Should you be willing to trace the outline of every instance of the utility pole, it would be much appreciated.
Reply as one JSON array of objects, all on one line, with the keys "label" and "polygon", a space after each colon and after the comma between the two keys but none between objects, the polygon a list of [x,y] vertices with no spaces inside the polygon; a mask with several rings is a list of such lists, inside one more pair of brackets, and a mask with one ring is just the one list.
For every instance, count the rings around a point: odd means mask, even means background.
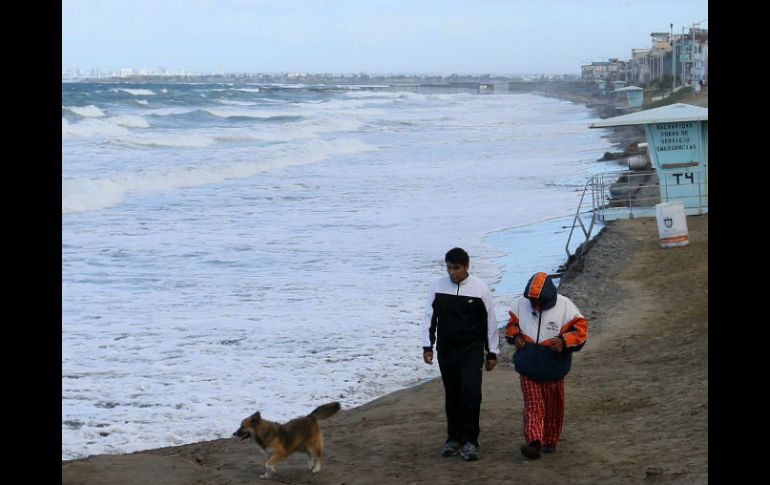
[{"label": "utility pole", "polygon": [[676,85],[676,49],[674,46],[674,25],[672,22],[671,27],[671,38],[668,40],[671,45],[671,92],[673,95]]},{"label": "utility pole", "polygon": [[682,26],[682,36],[681,41],[680,54],[682,58],[681,61],[682,69],[681,82],[683,86],[685,82],[685,71],[684,50],[684,36],[685,28],[686,27]]}]

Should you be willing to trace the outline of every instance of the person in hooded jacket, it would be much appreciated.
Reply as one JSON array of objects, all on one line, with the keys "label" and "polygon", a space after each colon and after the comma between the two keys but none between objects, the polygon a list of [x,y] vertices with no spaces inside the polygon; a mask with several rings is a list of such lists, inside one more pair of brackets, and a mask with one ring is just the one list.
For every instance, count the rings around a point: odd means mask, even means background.
[{"label": "person in hooded jacket", "polygon": [[505,340],[516,347],[513,359],[515,369],[519,374],[524,403],[524,430],[525,443],[521,448],[521,454],[532,459],[540,458],[540,452],[551,453],[555,451],[562,429],[565,406],[564,379],[571,367],[572,353],[581,350],[587,340],[587,320],[569,298],[558,294],[551,277],[543,272],[537,272],[529,280],[522,295],[513,302],[505,332]]}]

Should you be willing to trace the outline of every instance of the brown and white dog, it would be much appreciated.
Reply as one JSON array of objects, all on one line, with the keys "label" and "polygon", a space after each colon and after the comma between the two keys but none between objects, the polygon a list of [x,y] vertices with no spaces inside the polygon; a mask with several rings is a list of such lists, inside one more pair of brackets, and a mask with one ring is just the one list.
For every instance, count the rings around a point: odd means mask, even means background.
[{"label": "brown and white dog", "polygon": [[232,435],[243,441],[253,437],[260,450],[266,455],[265,472],[260,478],[270,478],[271,474],[276,470],[275,466],[294,452],[299,451],[309,454],[309,460],[308,465],[313,474],[321,470],[323,451],[323,442],[322,433],[317,421],[329,418],[338,412],[341,407],[340,402],[331,402],[318,407],[306,416],[293,419],[284,424],[273,422],[262,418],[259,411],[241,421],[241,425]]}]

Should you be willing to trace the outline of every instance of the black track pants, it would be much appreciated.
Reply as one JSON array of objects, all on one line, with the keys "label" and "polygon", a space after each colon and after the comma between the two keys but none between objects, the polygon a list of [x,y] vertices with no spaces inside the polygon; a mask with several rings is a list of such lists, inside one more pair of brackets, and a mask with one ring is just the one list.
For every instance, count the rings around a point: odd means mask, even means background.
[{"label": "black track pants", "polygon": [[437,356],[445,391],[445,406],[448,440],[455,440],[461,443],[471,442],[478,445],[480,410],[482,395],[482,376],[484,361],[484,349],[479,345],[449,354],[441,354]]}]

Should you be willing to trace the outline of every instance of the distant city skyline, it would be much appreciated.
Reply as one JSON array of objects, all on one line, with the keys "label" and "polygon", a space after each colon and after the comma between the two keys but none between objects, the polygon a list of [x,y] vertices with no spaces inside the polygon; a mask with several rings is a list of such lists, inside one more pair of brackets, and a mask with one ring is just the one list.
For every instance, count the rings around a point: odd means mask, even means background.
[{"label": "distant city skyline", "polygon": [[162,2],[131,1],[62,0],[62,72],[76,70],[118,72],[127,68],[135,72],[188,72],[201,74],[298,72],[302,73],[447,74],[579,74],[581,64],[613,58],[628,59],[632,49],[650,47],[652,32],[669,32],[672,23],[674,35],[692,27],[708,28],[708,0],[646,1],[588,0],[577,2],[569,0],[480,0],[472,2],[449,0],[376,0],[284,1],[270,0],[166,0]]},{"label": "distant city skyline", "polygon": [[302,78],[309,77],[348,78],[369,77],[373,78],[402,77],[412,78],[435,77],[447,78],[456,76],[462,78],[499,78],[544,77],[548,79],[567,77],[579,77],[579,73],[546,74],[538,73],[458,73],[406,72],[307,72],[293,71],[255,72],[229,71],[221,69],[215,72],[190,70],[182,68],[174,69],[167,69],[163,66],[156,68],[123,68],[115,70],[111,69],[91,68],[71,68],[62,70],[62,74],[67,74],[71,76],[96,78],[119,77],[145,77],[204,76],[228,76],[269,77]]}]

